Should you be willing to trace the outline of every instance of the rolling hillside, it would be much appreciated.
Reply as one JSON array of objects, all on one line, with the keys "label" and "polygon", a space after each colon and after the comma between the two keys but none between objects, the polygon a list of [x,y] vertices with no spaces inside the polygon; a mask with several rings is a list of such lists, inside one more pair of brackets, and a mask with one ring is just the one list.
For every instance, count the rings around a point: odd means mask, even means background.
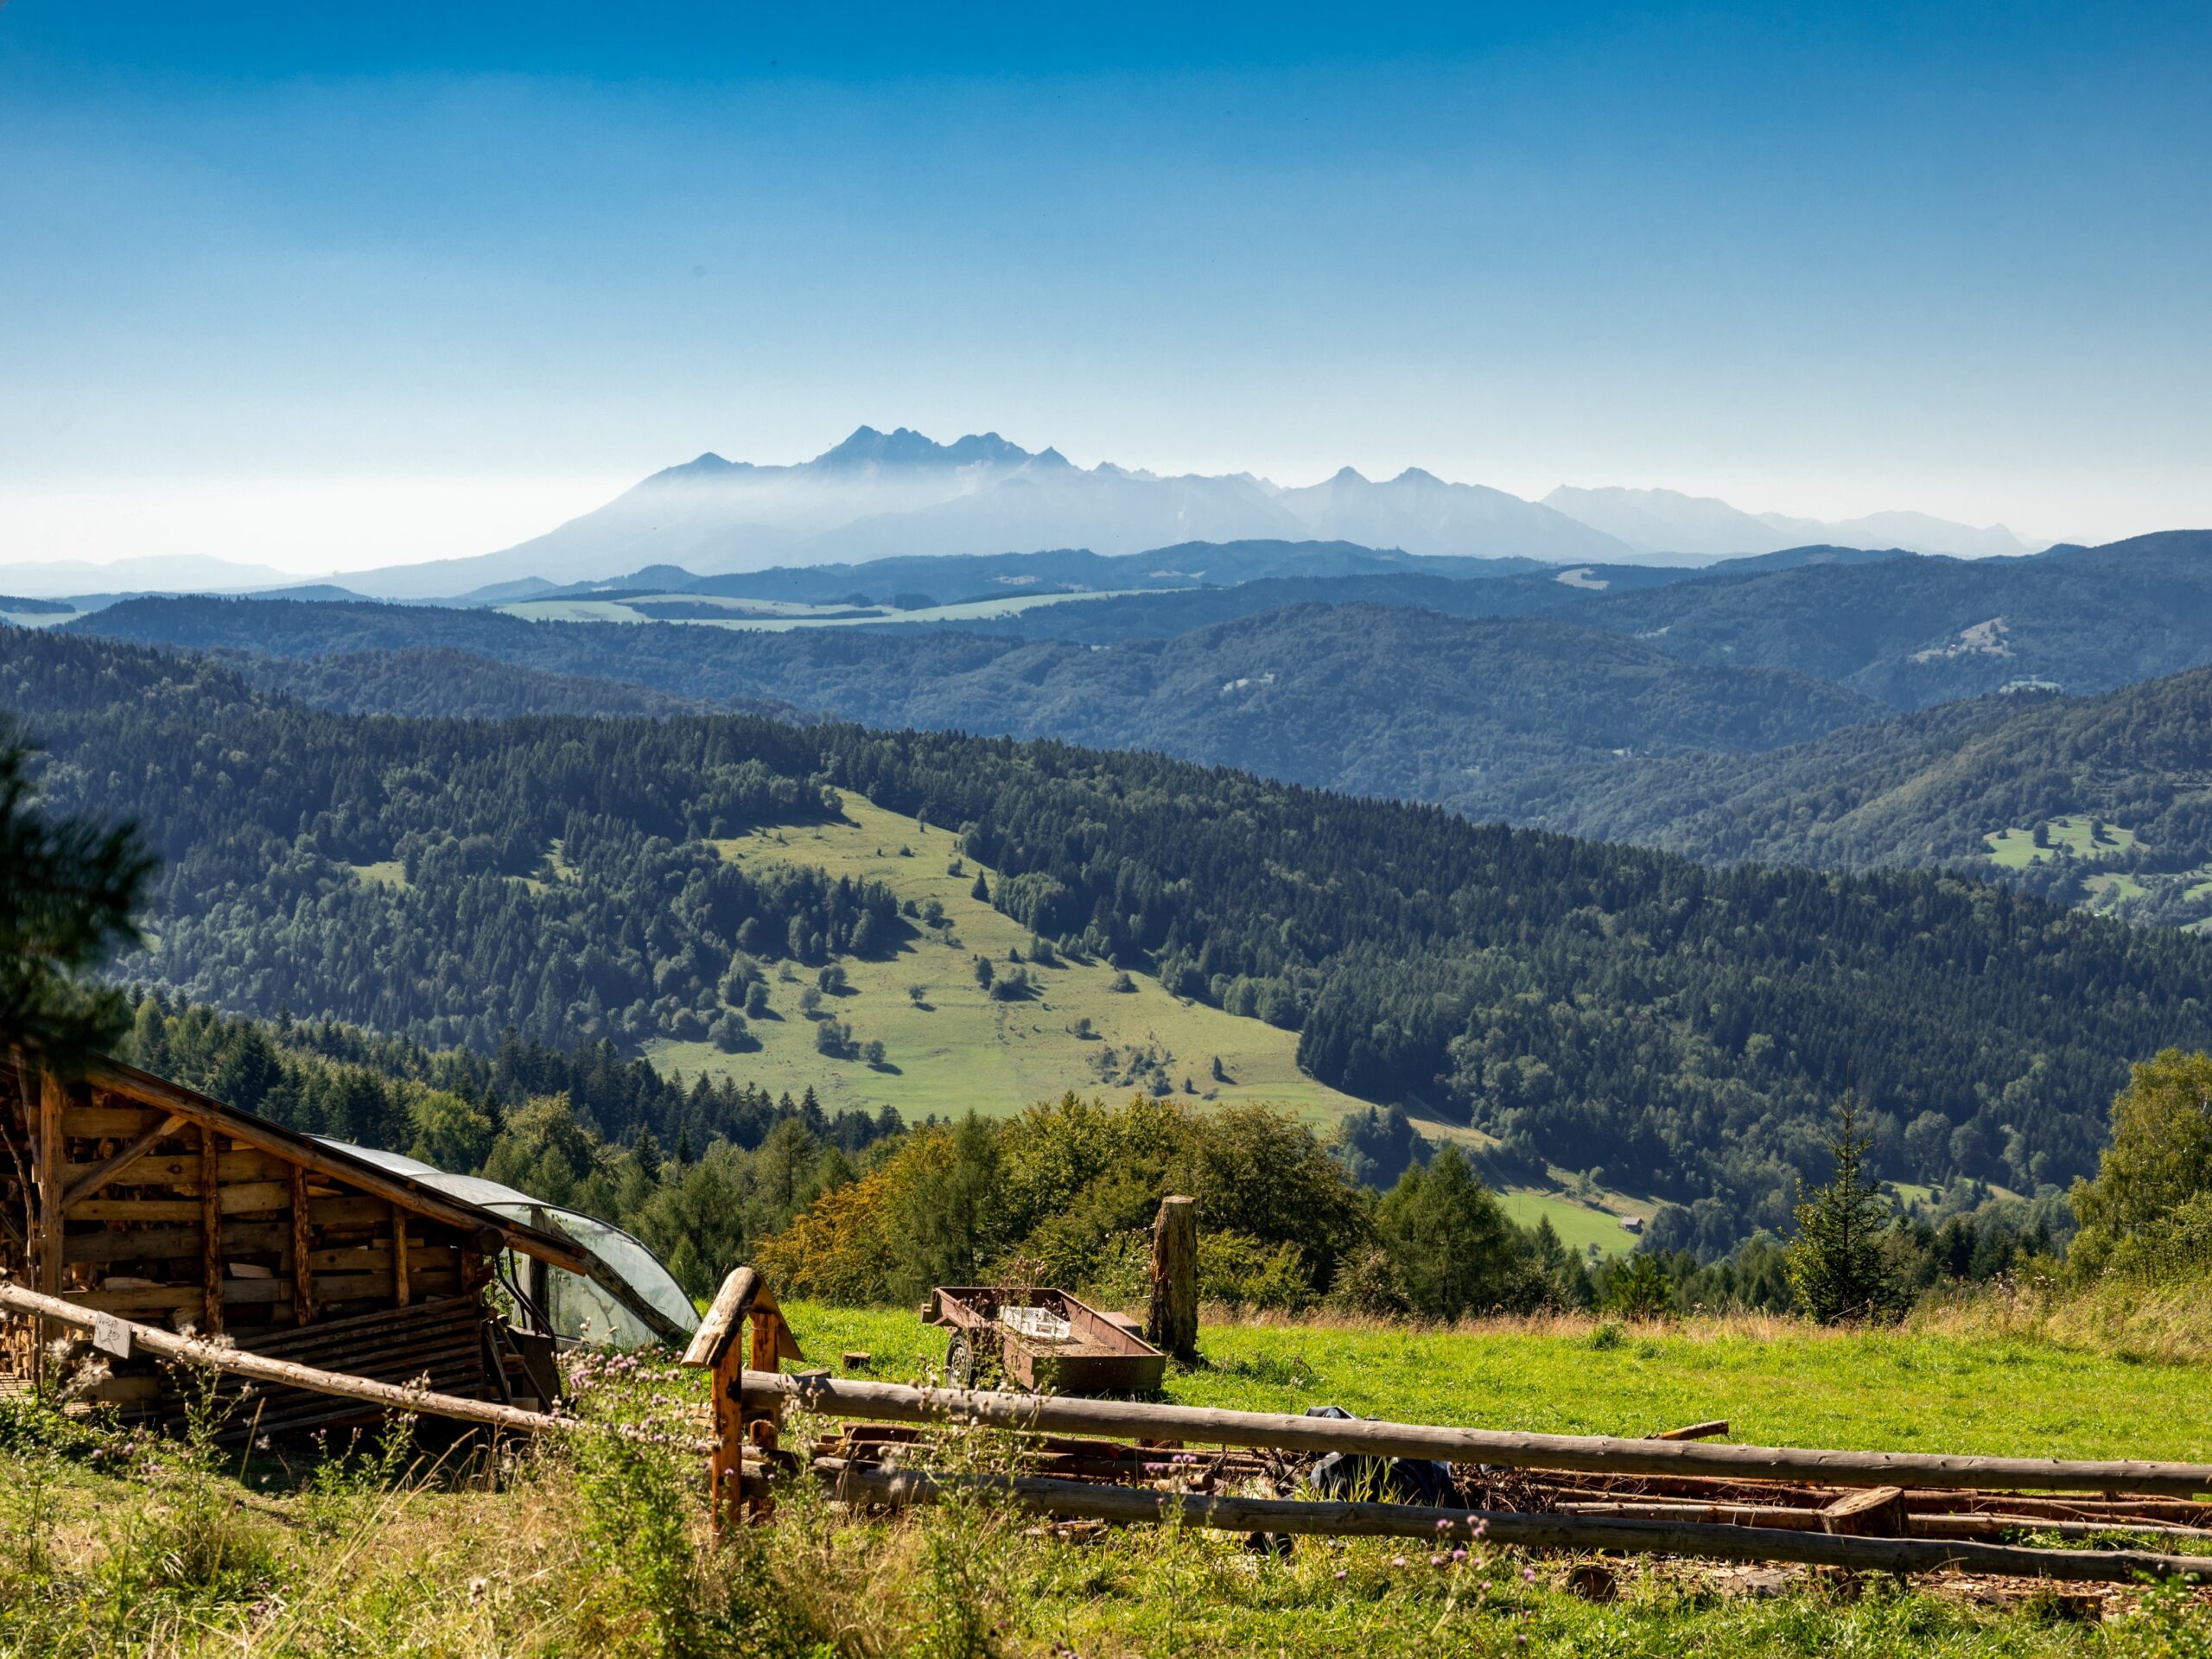
[{"label": "rolling hillside", "polygon": [[1109,649],[932,631],[887,637],[849,628],[769,634],[674,624],[534,623],[483,612],[361,605],[165,599],[120,605],[71,627],[167,645],[258,651],[293,658],[395,649],[448,649],[567,676],[608,678],[704,700],[780,698],[813,712],[888,728],[917,727],[1155,749],[1207,764],[1238,764],[1288,781],[1369,794],[1459,803],[1535,768],[1627,752],[1763,749],[1810,739],[1881,712],[1858,694],[1772,669],[1688,663],[1656,645],[1543,617],[1474,621],[1398,606],[1291,606],[1162,641],[1135,641]]},{"label": "rolling hillside", "polygon": [[1501,793],[1503,809],[1516,819],[1577,833],[1655,844],[1707,859],[1749,858],[1845,868],[1948,864],[2011,880],[2047,896],[2160,923],[2197,924],[2212,916],[2212,669],[2201,669],[2086,699],[2035,695],[1956,703],[1843,731],[1812,744],[1758,757],[1710,756],[1637,760],[1533,777]]},{"label": "rolling hillside", "polygon": [[[957,832],[880,808],[851,791],[839,791],[840,816],[820,823],[713,841],[724,861],[746,871],[822,870],[832,878],[887,888],[905,905],[938,907],[946,925],[912,927],[893,949],[876,956],[841,957],[842,984],[821,1000],[817,1019],[798,1012],[791,1001],[814,976],[794,971],[782,1014],[749,1023],[753,1046],[730,1054],[709,1041],[656,1040],[645,1051],[664,1071],[732,1075],[775,1093],[813,1089],[827,1110],[896,1109],[905,1119],[1008,1115],[1072,1089],[1120,1096],[1139,1090],[1222,1103],[1263,1101],[1294,1109],[1325,1133],[1360,1102],[1299,1071],[1296,1033],[1168,994],[1152,974],[1058,955],[1039,961],[1033,935],[972,892],[978,875],[994,888],[1004,876],[963,853]],[[828,1018],[849,1024],[855,1044],[883,1043],[882,1061],[822,1052],[817,1027]],[[976,957],[991,962],[995,985],[1018,968],[1037,988],[1029,995],[995,998],[977,980]]]},{"label": "rolling hillside", "polygon": [[2035,683],[2075,694],[2093,693],[2212,663],[2212,531],[2171,531],[2094,548],[2062,547],[2031,558],[1970,561],[1909,557],[1869,564],[1814,566],[1749,575],[1724,575],[1600,599],[1577,612],[1577,621],[1636,636],[1697,662],[1783,668],[1841,684],[1891,706],[1910,709]]}]

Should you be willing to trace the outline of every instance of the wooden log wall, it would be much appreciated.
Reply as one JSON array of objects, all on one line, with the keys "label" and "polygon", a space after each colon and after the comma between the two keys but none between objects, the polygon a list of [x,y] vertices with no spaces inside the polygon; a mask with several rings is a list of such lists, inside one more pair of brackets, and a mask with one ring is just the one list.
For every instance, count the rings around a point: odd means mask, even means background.
[{"label": "wooden log wall", "polygon": [[[134,1099],[103,1087],[60,1084],[0,1063],[0,1213],[11,1217],[21,1243],[0,1227],[0,1272],[16,1282],[89,1308],[231,1339],[257,1351],[314,1325],[447,1304],[480,1323],[480,1290],[493,1276],[486,1236],[347,1185],[327,1156],[290,1160],[272,1147],[268,1133],[232,1135],[232,1120],[195,1121],[165,1102]],[[0,1375],[30,1380],[40,1352],[16,1327],[38,1321],[9,1320],[8,1341],[0,1344]],[[441,1380],[462,1391],[497,1392],[480,1343],[473,1335],[454,1350],[474,1357],[468,1375],[446,1365]],[[145,1390],[126,1373],[115,1379],[118,1397]]]}]

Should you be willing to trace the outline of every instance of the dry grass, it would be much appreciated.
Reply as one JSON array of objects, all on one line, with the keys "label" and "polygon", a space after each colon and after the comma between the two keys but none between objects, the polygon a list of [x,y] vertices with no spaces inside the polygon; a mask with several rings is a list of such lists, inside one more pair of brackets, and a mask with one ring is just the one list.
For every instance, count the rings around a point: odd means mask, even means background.
[{"label": "dry grass", "polygon": [[1210,1304],[1201,1309],[1202,1326],[1234,1325],[1263,1330],[1293,1328],[1337,1332],[1487,1338],[1516,1337],[1579,1339],[1590,1338],[1600,1326],[1614,1326],[1632,1340],[1661,1335],[1707,1340],[1769,1340],[1780,1338],[1849,1334],[1846,1330],[1825,1332],[1792,1317],[1758,1313],[1734,1313],[1644,1321],[1583,1311],[1551,1311],[1529,1313],[1471,1315],[1446,1322],[1323,1309],[1291,1313],[1244,1309]]},{"label": "dry grass", "polygon": [[1955,1296],[1924,1300],[1907,1319],[1908,1330],[1968,1340],[2003,1338],[2042,1344],[2133,1363],[2201,1364],[2212,1360],[2212,1283],[2177,1280],[2151,1282],[2113,1275],[2085,1288],[2069,1287],[2047,1279],[2004,1282]]}]

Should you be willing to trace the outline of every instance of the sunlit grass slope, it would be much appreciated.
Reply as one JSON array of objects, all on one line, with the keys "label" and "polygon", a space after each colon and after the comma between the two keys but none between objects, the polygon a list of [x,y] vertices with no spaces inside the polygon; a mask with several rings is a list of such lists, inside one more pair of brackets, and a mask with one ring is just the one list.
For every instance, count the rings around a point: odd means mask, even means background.
[{"label": "sunlit grass slope", "polygon": [[[941,904],[950,929],[919,928],[893,955],[880,960],[842,959],[850,990],[823,998],[821,1010],[849,1023],[858,1045],[880,1039],[887,1051],[882,1066],[818,1053],[814,1022],[801,1014],[798,996],[813,973],[795,969],[793,981],[772,978],[772,1016],[751,1022],[760,1048],[728,1055],[705,1042],[656,1044],[650,1052],[657,1065],[690,1075],[726,1072],[779,1093],[812,1086],[826,1109],[894,1107],[909,1120],[964,1114],[1008,1115],[1071,1090],[1118,1098],[1161,1083],[1175,1096],[1224,1103],[1268,1102],[1294,1111],[1325,1129],[1363,1103],[1300,1074],[1295,1063],[1296,1033],[1171,996],[1154,978],[1132,971],[1129,991],[1116,991],[1116,970],[1103,963],[1034,964],[1028,932],[971,893],[979,865],[961,855],[952,831],[885,810],[849,792],[844,798],[846,822],[817,829],[789,828],[716,843],[723,857],[742,865],[797,864],[886,884],[918,906]],[[985,955],[1002,974],[1016,950],[1039,992],[1027,1000],[996,1001],[976,982],[972,957]]]}]

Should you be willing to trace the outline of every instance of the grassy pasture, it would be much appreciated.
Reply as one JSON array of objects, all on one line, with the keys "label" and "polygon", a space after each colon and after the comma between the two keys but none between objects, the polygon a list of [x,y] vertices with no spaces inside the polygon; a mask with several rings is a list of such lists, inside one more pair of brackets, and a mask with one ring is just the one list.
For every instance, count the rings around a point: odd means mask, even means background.
[{"label": "grassy pasture", "polygon": [[[882,1067],[818,1053],[814,1026],[798,1007],[803,983],[771,979],[771,1016],[751,1023],[760,1046],[733,1056],[705,1042],[658,1042],[648,1052],[662,1070],[732,1074],[778,1092],[813,1087],[827,1109],[896,1107],[911,1122],[929,1116],[1007,1116],[1071,1090],[1116,1097],[1149,1085],[1154,1060],[1173,1093],[1225,1102],[1268,1102],[1296,1112],[1325,1130],[1363,1103],[1319,1084],[1296,1068],[1296,1033],[1169,995],[1154,978],[1132,972],[1133,991],[1115,992],[1116,970],[1103,963],[1033,964],[1028,932],[971,893],[979,865],[958,853],[955,834],[845,795],[846,823],[772,831],[716,843],[721,856],[740,865],[806,865],[855,879],[880,880],[918,906],[937,900],[952,924],[949,930],[923,929],[881,960],[843,959],[850,990],[823,1000],[823,1011],[849,1022],[857,1041],[882,1040],[887,1052]],[[995,1001],[975,980],[972,957],[984,954],[1002,974],[1018,950],[1039,993],[1027,1000]],[[1211,1075],[1217,1056],[1227,1080]]]},{"label": "grassy pasture", "polygon": [[2051,818],[2044,825],[2050,846],[2040,849],[2033,843],[2034,825],[1991,832],[1985,836],[1992,862],[2003,868],[2020,869],[2054,859],[2062,847],[2075,858],[2090,861],[2113,856],[2133,848],[2138,838],[2134,831],[2107,821],[2105,827],[2107,840],[2100,843],[2092,837],[2092,820],[2087,816]]},{"label": "grassy pasture", "polygon": [[[879,1517],[835,1510],[810,1486],[788,1492],[775,1523],[715,1544],[706,1534],[696,1453],[658,1441],[574,1436],[490,1459],[412,1452],[340,1470],[296,1445],[232,1454],[58,1431],[17,1403],[0,1401],[0,1653],[41,1656],[219,1655],[664,1656],[841,1659],[912,1654],[1020,1659],[1264,1654],[1647,1656],[2198,1656],[2212,1639],[2202,1602],[2119,1590],[2097,1618],[2062,1618],[2027,1585],[1994,1595],[1942,1580],[1838,1585],[1797,1569],[1763,1572],[1648,1559],[1617,1563],[1618,1599],[1592,1602],[1567,1592],[1566,1560],[1478,1548],[1459,1562],[1404,1541],[1300,1540],[1284,1558],[1255,1553],[1233,1535],[1137,1527],[1069,1543],[982,1503]],[[1908,1332],[1826,1334],[1767,1320],[1623,1331],[1565,1319],[1427,1332],[1321,1321],[1207,1325],[1201,1369],[1170,1374],[1173,1399],[1269,1409],[1333,1401],[1370,1417],[1624,1433],[1725,1414],[1739,1440],[2083,1456],[2212,1457],[2212,1385],[2200,1366],[2123,1363],[2033,1341]],[[940,1335],[907,1312],[790,1307],[810,1354],[871,1347],[878,1376],[922,1378],[942,1352]],[[582,1413],[684,1431],[702,1395],[698,1373],[602,1371]],[[954,1431],[929,1454],[939,1466],[1002,1467],[998,1437]],[[802,1414],[787,1426],[786,1444],[801,1449],[823,1425]]]},{"label": "grassy pasture", "polygon": [[1648,1208],[1621,1200],[1622,1212],[1602,1211],[1562,1194],[1517,1187],[1498,1194],[1501,1205],[1516,1224],[1533,1229],[1541,1220],[1548,1220],[1562,1242],[1571,1249],[1585,1254],[1594,1244],[1602,1255],[1625,1254],[1635,1247],[1637,1238],[1621,1226],[1622,1213],[1645,1214]]},{"label": "grassy pasture", "polygon": [[[1693,1321],[1678,1326],[1611,1327],[1575,1319],[1477,1322],[1459,1330],[1427,1331],[1371,1321],[1324,1320],[1211,1323],[1201,1328],[1201,1368],[1171,1373],[1166,1395],[1181,1404],[1293,1413],[1331,1402],[1363,1417],[1541,1432],[1642,1435],[1682,1423],[1726,1418],[1741,1443],[2085,1459],[2145,1458],[2212,1462],[2212,1374],[2199,1363],[2123,1359],[2044,1342],[1916,1331],[1821,1332],[1794,1321],[1751,1318]],[[849,1348],[871,1351],[880,1380],[918,1381],[944,1361],[944,1334],[907,1310],[853,1310],[798,1304],[788,1312],[811,1360],[832,1364]]]}]

